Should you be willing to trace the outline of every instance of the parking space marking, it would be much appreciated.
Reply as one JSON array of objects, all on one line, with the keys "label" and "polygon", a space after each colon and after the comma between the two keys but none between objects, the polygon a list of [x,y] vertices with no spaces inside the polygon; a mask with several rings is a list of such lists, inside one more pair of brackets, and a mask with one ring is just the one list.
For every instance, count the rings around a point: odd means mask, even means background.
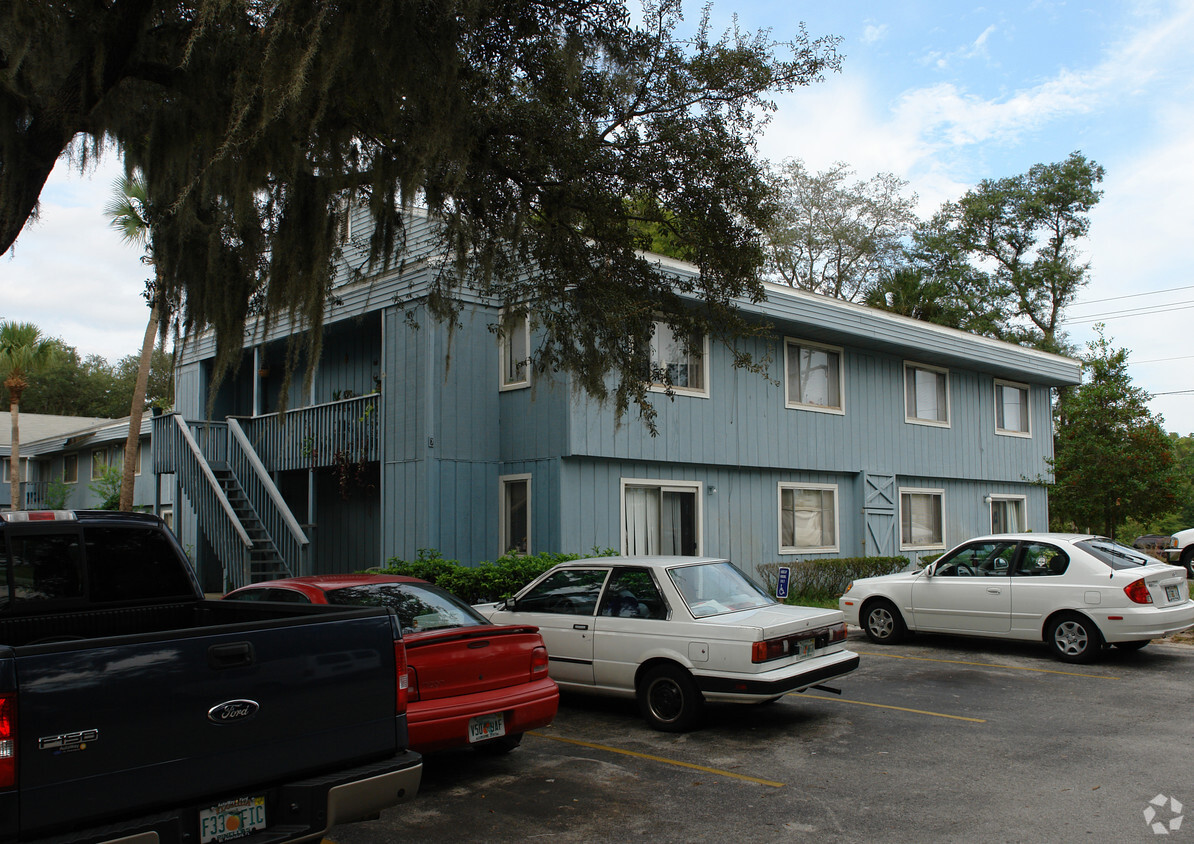
[{"label": "parking space marking", "polygon": [[889,658],[943,663],[979,667],[985,667],[1062,675],[1094,679],[1117,680],[1122,678],[1113,676],[1047,669],[1022,666],[1004,665],[976,662],[910,656],[885,653],[856,651],[859,655],[872,656],[881,656]]},{"label": "parking space marking", "polygon": [[789,696],[844,703],[881,708],[953,720],[957,720],[975,723],[986,723],[986,719],[954,715],[877,703],[835,697],[815,695],[804,693],[792,692]]},{"label": "parking space marking", "polygon": [[691,769],[714,775],[746,781],[775,788],[785,787],[785,783],[777,782],[672,759],[579,740],[530,731],[526,734],[559,742],[617,754],[639,758],[673,766]]}]

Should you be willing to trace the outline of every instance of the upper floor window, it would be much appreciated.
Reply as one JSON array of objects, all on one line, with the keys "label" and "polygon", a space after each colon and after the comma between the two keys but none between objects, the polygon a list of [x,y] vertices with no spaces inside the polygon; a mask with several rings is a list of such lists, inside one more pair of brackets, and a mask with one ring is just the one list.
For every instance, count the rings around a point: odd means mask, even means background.
[{"label": "upper floor window", "polygon": [[529,321],[526,315],[503,312],[500,318],[501,379],[500,385],[501,389],[510,389],[526,387],[530,384],[529,350],[530,346]]},{"label": "upper floor window", "polygon": [[943,503],[944,491],[939,489],[900,489],[900,512],[901,550],[918,550],[944,547],[945,541],[944,534]]},{"label": "upper floor window", "polygon": [[921,364],[904,363],[905,383],[906,421],[921,424],[949,426],[948,370]]},{"label": "upper floor window", "polygon": [[656,319],[650,345],[650,381],[653,387],[664,389],[670,388],[676,392],[707,397],[709,393],[707,378],[708,341],[705,337],[684,338],[677,335],[666,322]]},{"label": "upper floor window", "polygon": [[786,351],[786,403],[788,407],[843,413],[843,379],[841,361],[842,353],[840,348],[825,346],[790,339],[785,341]]},{"label": "upper floor window", "polygon": [[837,530],[836,487],[829,485],[810,485],[780,484],[779,491],[780,523],[780,553],[833,552],[838,551]]},{"label": "upper floor window", "polygon": [[1027,385],[995,380],[995,424],[997,433],[1018,436],[1030,436],[1029,407],[1029,391]]}]

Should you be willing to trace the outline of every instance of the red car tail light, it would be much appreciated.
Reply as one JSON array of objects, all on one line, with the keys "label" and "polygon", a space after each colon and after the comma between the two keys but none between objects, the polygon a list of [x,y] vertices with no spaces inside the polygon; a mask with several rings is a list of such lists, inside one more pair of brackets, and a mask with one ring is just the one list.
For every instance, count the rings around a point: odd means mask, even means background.
[{"label": "red car tail light", "polygon": [[409,690],[410,680],[408,674],[408,670],[405,646],[401,640],[395,640],[394,649],[397,688],[396,701],[396,713],[405,713],[409,698]]},{"label": "red car tail light", "polygon": [[13,788],[16,784],[16,697],[14,693],[0,694],[0,788]]},{"label": "red car tail light", "polygon": [[531,659],[531,679],[535,680],[547,675],[548,669],[548,654],[546,648],[542,646],[538,646],[533,649]]},{"label": "red car tail light", "polygon": [[1132,602],[1139,604],[1152,604],[1153,600],[1144,579],[1139,579],[1124,587],[1123,591]]}]

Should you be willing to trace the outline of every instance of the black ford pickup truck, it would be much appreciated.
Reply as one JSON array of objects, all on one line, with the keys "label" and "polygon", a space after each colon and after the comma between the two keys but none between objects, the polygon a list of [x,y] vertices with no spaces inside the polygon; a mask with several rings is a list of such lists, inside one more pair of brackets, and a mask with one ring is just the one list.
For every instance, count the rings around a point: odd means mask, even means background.
[{"label": "black ford pickup truck", "polygon": [[0,512],[0,843],[34,841],[199,844],[239,839],[247,843],[318,840],[331,825],[376,816],[381,809],[416,795],[422,759],[407,749],[405,649],[391,609],[206,601],[185,554],[159,518],[127,512]]}]

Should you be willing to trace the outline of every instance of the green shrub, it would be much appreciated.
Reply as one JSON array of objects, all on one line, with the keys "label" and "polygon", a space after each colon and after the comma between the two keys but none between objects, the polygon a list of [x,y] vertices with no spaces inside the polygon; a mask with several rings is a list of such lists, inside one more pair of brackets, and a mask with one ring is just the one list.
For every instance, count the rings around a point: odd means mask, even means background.
[{"label": "green shrub", "polygon": [[790,569],[789,584],[789,595],[817,601],[831,601],[843,594],[848,584],[858,578],[883,575],[901,571],[909,565],[909,559],[902,556],[888,557],[840,558],[801,560],[791,563],[770,563],[757,566],[758,575],[771,595],[775,595],[779,569],[784,566]]},{"label": "green shrub", "polygon": [[392,558],[378,572],[416,577],[433,583],[472,604],[499,600],[511,596],[537,577],[558,563],[593,556],[609,556],[617,553],[612,550],[600,551],[596,549],[589,555],[553,553],[542,552],[536,555],[525,556],[505,555],[492,562],[484,561],[474,566],[465,565],[457,561],[446,559],[435,549],[420,549],[414,562]]}]

